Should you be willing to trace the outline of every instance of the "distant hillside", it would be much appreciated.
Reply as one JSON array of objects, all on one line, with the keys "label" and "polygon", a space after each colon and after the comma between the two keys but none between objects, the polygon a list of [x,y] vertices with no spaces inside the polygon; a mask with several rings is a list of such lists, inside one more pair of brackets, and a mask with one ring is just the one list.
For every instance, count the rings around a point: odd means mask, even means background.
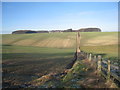
[{"label": "distant hillside", "polygon": [[[47,47],[65,48],[75,48],[76,44],[76,32],[68,32],[64,33],[44,33],[28,34],[6,34],[2,35],[2,42],[3,40],[2,44],[7,45],[15,45],[30,46]],[[81,46],[94,46],[109,45],[113,45],[118,44],[118,33],[116,32],[82,32],[80,33],[81,35]]]},{"label": "distant hillside", "polygon": [[38,33],[36,31],[28,30],[16,30],[18,31],[13,31],[12,34],[19,34],[32,33]]},{"label": "distant hillside", "polygon": [[13,31],[12,34],[22,34],[35,33],[45,33],[58,32],[101,32],[101,29],[97,28],[81,28],[83,29],[74,30],[70,29],[64,30],[53,30],[49,31],[45,30],[47,31],[43,30],[39,31],[29,30],[21,30]]},{"label": "distant hillside", "polygon": [[101,32],[101,29],[97,28],[83,28],[78,30],[81,32]]}]

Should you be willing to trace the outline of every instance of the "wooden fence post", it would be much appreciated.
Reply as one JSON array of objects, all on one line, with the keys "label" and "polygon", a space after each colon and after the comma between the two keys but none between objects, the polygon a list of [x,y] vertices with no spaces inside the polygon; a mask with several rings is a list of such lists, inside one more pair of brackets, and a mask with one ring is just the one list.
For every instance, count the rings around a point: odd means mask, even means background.
[{"label": "wooden fence post", "polygon": [[89,61],[91,61],[92,57],[91,56],[91,52],[89,56]]},{"label": "wooden fence post", "polygon": [[107,77],[108,81],[110,78],[110,60],[108,60],[108,66]]},{"label": "wooden fence post", "polygon": [[87,54],[87,60],[89,57],[88,52]]},{"label": "wooden fence post", "polygon": [[94,57],[94,61],[96,61],[96,54]]},{"label": "wooden fence post", "polygon": [[98,73],[100,76],[101,70],[101,56],[99,54],[98,59],[98,68],[97,66]]},{"label": "wooden fence post", "polygon": [[93,61],[93,63],[96,67],[96,63],[97,59],[96,61],[96,56],[95,54]]}]

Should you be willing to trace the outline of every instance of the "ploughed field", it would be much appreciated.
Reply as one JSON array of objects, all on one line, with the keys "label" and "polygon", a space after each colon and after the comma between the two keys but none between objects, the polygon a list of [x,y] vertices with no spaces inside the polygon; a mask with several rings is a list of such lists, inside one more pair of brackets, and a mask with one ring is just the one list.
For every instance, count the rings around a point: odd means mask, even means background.
[{"label": "ploughed field", "polygon": [[[76,33],[74,32],[67,32],[63,33],[47,33],[27,34],[6,34],[2,35],[2,55],[3,55],[2,59],[3,79],[3,83],[4,81],[6,86],[13,85],[17,85],[24,84],[31,81],[36,79],[42,76],[43,75],[50,73],[57,73],[61,72],[65,69],[66,65],[70,63],[73,58],[75,50],[76,44]],[[118,58],[118,33],[116,32],[82,32],[81,35],[81,50],[87,52],[97,54],[101,54],[104,58],[108,58],[112,61],[117,62]]]}]

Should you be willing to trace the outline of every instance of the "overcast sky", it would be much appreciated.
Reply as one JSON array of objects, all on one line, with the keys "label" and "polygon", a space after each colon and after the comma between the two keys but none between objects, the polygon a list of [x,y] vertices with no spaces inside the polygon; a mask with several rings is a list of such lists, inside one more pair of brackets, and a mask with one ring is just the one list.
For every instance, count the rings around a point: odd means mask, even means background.
[{"label": "overcast sky", "polygon": [[3,29],[2,33],[11,33],[12,31],[19,30],[25,30],[23,29],[32,30],[54,30],[58,29],[63,30],[71,28],[73,29],[77,29],[89,27],[95,27],[99,28],[103,31],[107,31],[108,32],[113,31],[117,31],[118,29],[118,3],[116,2],[3,2],[2,5],[2,21]]}]

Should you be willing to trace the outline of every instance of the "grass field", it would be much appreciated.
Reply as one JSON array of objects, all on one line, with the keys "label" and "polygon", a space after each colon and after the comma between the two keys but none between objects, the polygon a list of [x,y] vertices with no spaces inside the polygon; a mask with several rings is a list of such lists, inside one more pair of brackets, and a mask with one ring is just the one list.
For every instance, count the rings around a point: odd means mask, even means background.
[{"label": "grass field", "polygon": [[[2,59],[3,67],[3,72],[4,76],[3,81],[8,82],[15,85],[25,83],[23,82],[28,82],[37,78],[38,78],[43,75],[46,74],[54,72],[62,72],[65,67],[72,59],[74,55],[76,44],[76,33],[40,33],[38,34],[21,34],[15,35],[17,34],[11,35],[13,34],[8,34],[2,35],[2,49],[3,61]],[[81,34],[81,50],[82,50],[86,52],[90,52],[96,54],[103,54],[105,58],[116,59],[118,56],[118,33],[116,32],[86,32],[82,33]]]},{"label": "grass field", "polygon": [[[65,48],[63,49],[67,48],[76,50],[75,49],[76,47],[76,34],[75,32],[69,33],[69,32],[67,33],[44,33],[40,34],[42,33],[36,34],[8,34],[2,35],[3,39],[1,40],[3,40],[2,44],[7,47],[8,46],[12,46],[10,45],[17,46],[29,46],[49,48]],[[111,56],[117,56],[118,52],[118,33],[116,32],[83,32],[79,33],[81,34],[81,49],[84,51],[96,53],[106,53],[106,55]],[[31,51],[32,53],[32,50]]]},{"label": "grass field", "polygon": [[70,49],[66,49],[48,48],[33,47],[29,46],[3,46],[3,66],[4,76],[3,80],[11,82],[15,84],[23,84],[24,82],[28,82],[36,78],[38,78],[42,76],[43,75],[50,73],[56,73],[60,72],[64,70],[66,65],[70,62],[73,57],[74,52],[73,51],[75,50]]},{"label": "grass field", "polygon": [[[72,33],[45,33],[39,34],[41,33],[37,34],[24,34],[20,35],[20,34],[15,35],[17,34],[12,35],[11,33],[11,35],[9,34],[3,35],[3,44],[8,45],[14,45],[31,46],[46,47],[63,48],[75,48],[76,40],[76,33],[74,32],[70,32]],[[88,33],[82,32],[81,35],[81,46],[96,46],[107,45],[111,45],[118,44],[118,33],[116,32],[86,32]]]}]

